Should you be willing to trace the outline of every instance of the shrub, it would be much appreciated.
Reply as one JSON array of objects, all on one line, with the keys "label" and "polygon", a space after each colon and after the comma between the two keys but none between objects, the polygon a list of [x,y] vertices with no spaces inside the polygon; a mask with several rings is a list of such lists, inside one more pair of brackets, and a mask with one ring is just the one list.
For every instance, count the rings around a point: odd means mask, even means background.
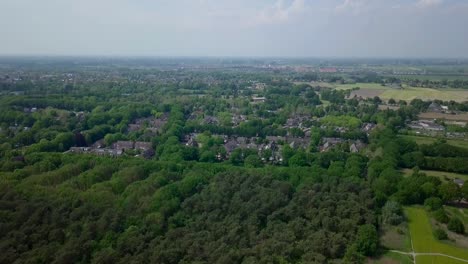
[{"label": "shrub", "polygon": [[447,233],[442,229],[438,228],[434,231],[434,235],[436,239],[440,240],[444,240],[448,238],[448,237]]},{"label": "shrub", "polygon": [[451,231],[461,234],[463,234],[465,230],[464,225],[460,219],[456,218],[452,218],[448,223],[447,228]]},{"label": "shrub", "polygon": [[441,208],[434,212],[434,217],[438,222],[443,223],[448,223],[449,221],[450,220],[445,211],[443,208]]},{"label": "shrub", "polygon": [[437,210],[441,208],[443,204],[441,199],[437,197],[430,197],[425,200],[424,205],[426,207],[430,210],[433,211]]}]

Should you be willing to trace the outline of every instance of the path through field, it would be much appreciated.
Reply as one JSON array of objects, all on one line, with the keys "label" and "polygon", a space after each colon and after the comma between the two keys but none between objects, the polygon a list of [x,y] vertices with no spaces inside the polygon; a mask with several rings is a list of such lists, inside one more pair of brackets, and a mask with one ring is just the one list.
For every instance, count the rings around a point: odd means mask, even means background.
[{"label": "path through field", "polygon": [[433,236],[433,233],[428,214],[423,208],[415,207],[405,207],[405,213],[408,218],[410,240],[411,242],[411,252],[406,252],[395,250],[391,250],[391,252],[412,256],[414,264],[418,263],[420,264],[427,263],[459,264],[468,263],[468,252],[466,249],[446,244],[436,240]]},{"label": "path through field", "polygon": [[414,263],[416,263],[416,256],[440,256],[449,258],[460,261],[468,263],[468,260],[463,259],[448,255],[439,253],[422,253],[408,252],[404,252],[396,250],[389,250],[392,252],[407,255],[409,255],[413,257]]}]

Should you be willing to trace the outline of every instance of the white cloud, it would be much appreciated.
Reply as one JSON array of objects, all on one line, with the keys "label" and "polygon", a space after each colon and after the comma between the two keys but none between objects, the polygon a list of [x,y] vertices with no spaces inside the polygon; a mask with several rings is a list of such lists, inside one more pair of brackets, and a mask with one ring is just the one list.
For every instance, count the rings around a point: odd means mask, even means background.
[{"label": "white cloud", "polygon": [[358,14],[368,8],[369,1],[367,0],[344,0],[340,5],[336,6],[335,10],[340,13],[343,12],[350,12],[354,14]]},{"label": "white cloud", "polygon": [[420,0],[415,4],[419,7],[423,8],[436,6],[442,3],[444,1],[442,0]]},{"label": "white cloud", "polygon": [[303,13],[307,7],[306,6],[305,0],[293,0],[291,4],[287,5],[284,0],[277,0],[273,5],[266,8],[260,11],[254,18],[253,24],[274,24],[287,22],[289,20],[294,16]]}]

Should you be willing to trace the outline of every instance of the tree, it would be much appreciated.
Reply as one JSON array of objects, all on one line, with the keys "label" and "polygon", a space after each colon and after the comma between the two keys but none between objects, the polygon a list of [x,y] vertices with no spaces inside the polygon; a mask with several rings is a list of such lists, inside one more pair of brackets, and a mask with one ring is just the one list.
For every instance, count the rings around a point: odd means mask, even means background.
[{"label": "tree", "polygon": [[451,219],[450,220],[447,225],[447,228],[451,231],[461,234],[462,234],[465,232],[465,228],[463,222],[458,218],[455,217]]},{"label": "tree", "polygon": [[442,229],[441,228],[437,228],[434,232],[434,235],[436,239],[441,240],[446,240],[448,237],[447,233]]},{"label": "tree", "polygon": [[402,209],[399,203],[394,201],[388,201],[382,209],[382,214],[383,222],[386,223],[393,225],[397,225],[401,223],[403,220],[403,216]]},{"label": "tree", "polygon": [[361,226],[358,231],[356,241],[357,252],[361,253],[363,255],[368,256],[374,256],[378,248],[379,242],[378,234],[375,226],[373,225],[367,224],[362,226]]},{"label": "tree", "polygon": [[254,168],[261,167],[263,164],[258,155],[250,155],[245,158],[244,163],[246,167]]},{"label": "tree", "polygon": [[468,200],[468,181],[466,181],[461,188],[461,193],[462,197],[466,200]]},{"label": "tree", "polygon": [[294,150],[287,144],[283,146],[282,151],[283,164],[288,166],[289,160],[295,153]]},{"label": "tree", "polygon": [[307,158],[304,152],[302,151],[300,151],[295,154],[289,159],[288,164],[291,167],[299,167],[306,166],[307,164]]},{"label": "tree", "polygon": [[364,263],[365,257],[359,252],[358,252],[356,244],[354,244],[349,247],[348,248],[344,257],[344,259],[345,263],[349,263],[356,264]]},{"label": "tree", "polygon": [[449,218],[446,213],[444,209],[442,208],[441,208],[434,212],[434,217],[438,222],[443,223],[447,223],[449,222]]},{"label": "tree", "polygon": [[460,199],[461,195],[461,193],[460,189],[457,184],[456,184],[452,182],[442,184],[439,188],[439,193],[441,197],[444,202],[449,202]]},{"label": "tree", "polygon": [[430,197],[425,200],[424,205],[427,208],[432,211],[434,211],[442,208],[443,204],[442,200],[440,198],[436,197]]}]

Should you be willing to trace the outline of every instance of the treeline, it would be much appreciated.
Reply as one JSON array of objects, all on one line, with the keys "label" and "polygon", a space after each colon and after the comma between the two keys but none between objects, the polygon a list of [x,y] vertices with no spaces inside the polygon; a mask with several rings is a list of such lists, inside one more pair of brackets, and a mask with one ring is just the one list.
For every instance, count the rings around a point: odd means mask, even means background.
[{"label": "treeline", "polygon": [[442,141],[443,142],[436,142],[430,145],[421,145],[409,152],[403,154],[401,161],[403,167],[412,168],[416,166],[423,169],[444,171],[462,173],[468,173],[468,164],[466,161],[468,157],[468,151],[467,149],[451,145]]}]

